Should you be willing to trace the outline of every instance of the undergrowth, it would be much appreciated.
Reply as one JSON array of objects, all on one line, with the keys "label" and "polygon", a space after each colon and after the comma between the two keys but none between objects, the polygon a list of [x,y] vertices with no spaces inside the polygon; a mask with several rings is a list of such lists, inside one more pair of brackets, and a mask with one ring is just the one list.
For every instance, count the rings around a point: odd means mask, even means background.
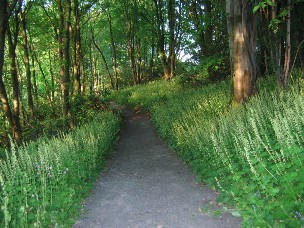
[{"label": "undergrowth", "polygon": [[110,112],[105,112],[97,115],[92,122],[86,124],[67,134],[61,134],[59,138],[45,139],[41,139],[19,147],[12,146],[10,152],[6,152],[7,156],[5,160],[0,160],[0,203],[1,207],[0,216],[0,227],[46,227],[71,226],[81,204],[81,200],[88,194],[94,180],[104,166],[105,159],[112,150],[113,145],[116,141],[120,122],[119,118]]},{"label": "undergrowth", "polygon": [[[138,87],[132,87],[113,95],[118,101],[133,105],[141,105],[149,111],[159,132],[181,156],[185,160],[190,164],[197,174],[198,180],[206,182],[210,186],[217,188],[221,193],[219,200],[237,208],[238,212],[243,218],[243,226],[248,227],[301,227],[304,223],[304,174],[303,170],[304,156],[304,100],[303,93],[294,88],[287,91],[272,89],[274,84],[269,80],[263,80],[259,85],[260,93],[253,98],[245,105],[231,105],[231,85],[228,81],[194,89],[184,89],[176,85],[174,81],[168,83],[160,81]],[[267,87],[268,91],[264,91]]]}]

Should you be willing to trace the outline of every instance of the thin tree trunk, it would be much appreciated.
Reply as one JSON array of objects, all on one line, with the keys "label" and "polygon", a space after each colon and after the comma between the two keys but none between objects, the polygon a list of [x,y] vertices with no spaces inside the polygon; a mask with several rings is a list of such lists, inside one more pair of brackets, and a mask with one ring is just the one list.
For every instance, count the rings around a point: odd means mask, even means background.
[{"label": "thin tree trunk", "polygon": [[[299,51],[299,55],[300,61],[302,72],[304,75],[304,49],[302,46]],[[304,35],[303,36],[304,38]]]},{"label": "thin tree trunk", "polygon": [[287,35],[286,39],[285,56],[284,67],[283,74],[281,78],[280,82],[282,86],[286,86],[289,72],[290,63],[291,45],[290,35],[291,25],[291,9],[290,11],[291,4],[291,0],[288,0],[288,6],[287,25]]},{"label": "thin tree trunk", "polygon": [[154,34],[152,34],[151,47],[150,67],[150,78],[154,78],[154,57],[155,47],[154,38]]},{"label": "thin tree trunk", "polygon": [[132,31],[133,27],[132,24],[132,20],[133,19],[129,18],[129,14],[127,12],[127,16],[129,20],[128,23],[128,49],[129,57],[131,64],[131,69],[134,86],[138,84],[137,77],[136,67],[136,63],[134,55],[134,36],[134,32]]},{"label": "thin tree trunk", "polygon": [[169,61],[168,59],[170,66],[170,78],[173,78],[175,73],[175,58],[176,60],[175,51],[175,0],[169,0],[168,3],[168,9],[169,27]]},{"label": "thin tree trunk", "polygon": [[50,49],[48,53],[49,55],[49,70],[51,77],[51,94],[50,98],[52,102],[53,102],[55,98],[54,99],[55,95],[55,76],[53,71],[52,62],[51,54],[51,50]]},{"label": "thin tree trunk", "polygon": [[118,76],[117,63],[117,59],[116,46],[115,44],[113,31],[112,22],[111,14],[108,8],[107,13],[107,17],[109,25],[110,32],[111,44],[113,52],[113,62],[114,78],[114,85],[116,90],[118,90]]},{"label": "thin tree trunk", "polygon": [[20,100],[19,105],[20,121],[23,127],[24,125],[25,127],[27,120],[27,118],[25,113],[24,108],[22,101],[23,100],[22,96],[23,94],[22,92],[23,84],[22,71],[21,73],[20,63],[18,59],[16,59],[17,67],[18,76],[19,88],[20,88],[19,91],[19,98]]},{"label": "thin tree trunk", "polygon": [[36,73],[35,62],[35,58],[33,53],[33,49],[31,52],[32,58],[31,57],[32,61],[32,73],[33,83],[33,87],[34,97],[37,103],[38,103],[38,90],[37,86]]},{"label": "thin tree trunk", "polygon": [[140,84],[142,79],[142,66],[141,51],[141,43],[140,38],[137,38],[137,80],[138,84]]},{"label": "thin tree trunk", "polygon": [[65,66],[64,64],[64,68],[63,89],[63,108],[64,118],[68,119],[69,121],[70,127],[73,128],[73,125],[70,112],[69,88],[70,82],[70,29],[71,21],[70,23],[71,13],[71,0],[66,0],[65,22],[64,37],[64,46],[63,53]]},{"label": "thin tree trunk", "polygon": [[[35,58],[36,62],[38,65],[39,70],[42,75],[44,83],[46,94],[47,97],[50,103],[52,102],[51,96],[50,95],[50,91],[46,76],[43,70],[41,63],[38,58],[34,49],[34,47],[32,51],[33,53],[33,58]],[[36,89],[37,89],[37,85],[36,84]],[[36,82],[34,83],[35,85],[36,83]],[[38,95],[38,92],[37,93]]]},{"label": "thin tree trunk", "polygon": [[78,0],[74,0],[74,20],[73,39],[73,48],[74,60],[73,64],[74,82],[74,88],[75,94],[80,94],[81,90],[80,73],[80,55],[81,49],[80,30],[80,21],[79,4]]},{"label": "thin tree trunk", "polygon": [[81,57],[80,55],[81,62],[80,60],[81,70],[81,76],[82,80],[81,87],[81,94],[84,95],[85,95],[86,89],[86,76],[85,71],[84,58],[82,52],[81,53]]},{"label": "thin tree trunk", "polygon": [[[104,64],[105,67],[110,81],[112,89],[115,89],[114,81],[112,76],[108,65],[105,57],[104,54],[101,49],[98,45],[95,40],[94,35],[92,35],[92,40],[94,45],[100,54],[103,60]],[[95,68],[96,70],[96,65]]]},{"label": "thin tree trunk", "polygon": [[24,52],[25,66],[26,70],[27,88],[27,98],[29,110],[29,112],[31,120],[35,119],[34,118],[34,105],[32,93],[31,73],[30,64],[29,53],[29,49],[27,33],[26,19],[24,13],[21,14],[22,29],[23,45]]}]

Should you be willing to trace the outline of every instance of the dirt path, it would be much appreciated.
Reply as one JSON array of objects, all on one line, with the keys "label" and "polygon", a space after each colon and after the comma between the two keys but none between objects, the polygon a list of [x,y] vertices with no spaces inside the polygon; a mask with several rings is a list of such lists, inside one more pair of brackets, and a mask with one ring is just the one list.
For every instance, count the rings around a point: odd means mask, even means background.
[{"label": "dirt path", "polygon": [[207,213],[202,213],[199,209],[214,201],[217,194],[206,186],[201,186],[195,182],[195,178],[192,172],[168,147],[164,142],[160,140],[151,122],[147,116],[143,114],[134,112],[127,109],[122,109],[123,123],[122,130],[116,153],[109,162],[108,169],[104,172],[96,183],[95,187],[92,194],[87,200],[83,217],[73,227],[93,227],[116,228],[133,227],[143,228],[146,227],[165,228],[216,227],[240,227],[240,219],[227,214],[216,217]]}]

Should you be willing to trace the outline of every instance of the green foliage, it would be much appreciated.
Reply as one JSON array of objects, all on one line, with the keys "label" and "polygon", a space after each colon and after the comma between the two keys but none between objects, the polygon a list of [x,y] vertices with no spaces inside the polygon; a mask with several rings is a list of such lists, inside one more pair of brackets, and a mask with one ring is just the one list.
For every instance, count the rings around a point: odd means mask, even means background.
[{"label": "green foliage", "polygon": [[[156,126],[160,133],[181,156],[185,160],[190,164],[197,174],[198,179],[205,182],[211,186],[218,188],[221,193],[219,200],[225,203],[231,204],[238,209],[233,213],[242,215],[244,227],[303,227],[304,213],[304,181],[303,171],[304,155],[304,125],[303,112],[304,102],[303,93],[293,89],[286,91],[273,90],[272,92],[263,91],[264,86],[273,85],[269,80],[264,80],[257,85],[262,92],[244,106],[236,105],[230,105],[231,97],[231,84],[223,82],[197,89],[179,90],[167,89],[168,93],[161,94],[167,99],[155,98],[153,103],[149,95],[150,85],[128,89],[128,103],[142,105],[149,110]],[[159,90],[169,85],[164,82],[158,82]]]},{"label": "green foliage", "polygon": [[94,180],[104,166],[104,160],[108,155],[117,139],[117,135],[119,127],[120,119],[109,112],[105,112],[97,115],[93,121],[78,128],[68,134],[62,134],[60,138],[47,139],[43,139],[18,147],[12,146],[10,153],[6,152],[7,156],[5,160],[0,160],[0,203],[1,207],[0,216],[0,223],[1,227],[30,227],[34,226],[43,227],[70,226],[80,206],[81,200],[88,194]]},{"label": "green foliage", "polygon": [[[188,63],[181,67],[183,69],[178,69],[177,72],[179,75],[177,78],[179,84],[184,87],[197,87],[225,79],[230,75],[230,71],[229,64],[229,59],[228,55],[219,56],[215,55],[216,56],[207,57],[203,59],[199,65],[192,65]],[[182,65],[182,63],[179,64]]]},{"label": "green foliage", "polygon": [[114,91],[108,99],[115,99],[119,103],[123,104],[127,104],[132,107],[139,106],[143,107],[147,111],[152,107],[154,103],[157,103],[167,99],[169,96],[178,94],[176,93],[182,89],[177,85],[176,81],[172,80],[164,83],[165,82],[158,80],[160,81],[153,81],[141,86],[130,87],[126,89],[119,91]]}]

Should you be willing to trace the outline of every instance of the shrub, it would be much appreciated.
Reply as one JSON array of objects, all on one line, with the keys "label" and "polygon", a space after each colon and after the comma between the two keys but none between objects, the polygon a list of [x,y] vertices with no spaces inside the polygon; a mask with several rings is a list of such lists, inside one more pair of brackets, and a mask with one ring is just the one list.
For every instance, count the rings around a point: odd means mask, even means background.
[{"label": "shrub", "polygon": [[[301,227],[304,223],[304,174],[303,170],[304,158],[304,103],[303,92],[297,87],[290,90],[274,90],[274,83],[270,80],[263,80],[257,84],[262,92],[251,99],[247,105],[231,105],[231,84],[227,82],[218,83],[195,89],[166,89],[161,95],[167,99],[156,98],[152,99],[149,93],[151,85],[129,89],[128,103],[142,105],[150,112],[153,120],[161,136],[166,139],[185,161],[189,163],[197,174],[197,178],[222,192],[219,198],[222,202],[234,205],[243,217],[243,224],[247,227]],[[158,82],[159,90],[164,87],[163,82]]]},{"label": "shrub", "polygon": [[77,212],[82,198],[87,194],[92,185],[93,181],[104,166],[104,160],[112,149],[114,143],[116,142],[120,119],[109,112],[108,112],[100,114],[90,123],[84,125],[67,134],[62,134],[60,138],[42,139],[19,147],[11,146],[10,156],[6,151],[7,156],[5,160],[0,160],[0,202],[1,206],[0,219],[0,223],[2,227],[12,227],[35,226],[46,227],[50,226],[71,225],[73,218]]}]

